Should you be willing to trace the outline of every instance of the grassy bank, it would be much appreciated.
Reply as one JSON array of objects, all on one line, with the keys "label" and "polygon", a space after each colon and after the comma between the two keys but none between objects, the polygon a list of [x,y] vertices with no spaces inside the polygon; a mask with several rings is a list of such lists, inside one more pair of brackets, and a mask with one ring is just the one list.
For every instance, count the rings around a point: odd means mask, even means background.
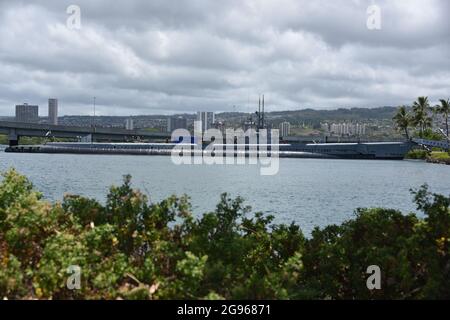
[{"label": "grassy bank", "polygon": [[450,165],[450,155],[448,152],[444,152],[434,151],[428,156],[427,160],[428,162],[437,163],[447,164]]},{"label": "grassy bank", "polygon": [[[47,203],[25,177],[12,170],[5,173],[0,188],[0,297],[11,299],[240,299],[248,298],[261,299],[389,299],[450,298],[450,197],[430,193],[425,186],[413,194],[414,201],[425,218],[381,208],[357,210],[353,219],[342,224],[314,230],[310,238],[305,238],[297,225],[273,224],[273,217],[251,212],[240,199],[230,199],[225,193],[215,211],[194,218],[187,198],[172,197],[157,203],[150,203],[146,195],[131,188],[130,177],[125,177],[123,185],[111,188],[104,206],[95,200],[68,194],[61,203]],[[381,290],[369,290],[366,285],[368,275],[365,270],[372,265],[380,266],[381,272]],[[71,291],[66,285],[72,275],[73,266],[80,266],[80,288]]]},{"label": "grassy bank", "polygon": [[[74,141],[74,139],[66,138],[56,138],[52,137],[48,138],[38,137],[29,137],[23,136],[25,137],[20,137],[20,145],[36,145],[43,144],[50,141],[53,142],[67,142]],[[9,141],[7,135],[0,135],[0,145],[8,145]]]},{"label": "grassy bank", "polygon": [[450,155],[448,152],[444,151],[432,151],[430,152],[426,150],[420,149],[413,149],[404,157],[407,159],[416,159],[425,160],[428,162],[435,163],[450,164]]},{"label": "grassy bank", "polygon": [[[42,144],[49,140],[48,138],[32,137],[21,137],[20,140],[20,144],[23,145],[35,145]],[[7,145],[9,144],[9,141],[7,135],[0,135],[0,144]]]}]

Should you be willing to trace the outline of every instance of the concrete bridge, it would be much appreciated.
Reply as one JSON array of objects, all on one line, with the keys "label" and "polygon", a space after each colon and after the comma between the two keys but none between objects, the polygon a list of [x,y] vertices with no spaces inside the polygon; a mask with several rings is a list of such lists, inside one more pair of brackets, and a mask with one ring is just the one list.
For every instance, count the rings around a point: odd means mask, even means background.
[{"label": "concrete bridge", "polygon": [[0,121],[0,134],[4,134],[8,135],[9,143],[10,146],[18,145],[20,137],[24,136],[33,137],[47,137],[70,138],[74,138],[95,141],[101,140],[104,141],[116,141],[120,142],[146,139],[149,140],[163,140],[170,139],[170,133],[152,132],[141,130],[129,130],[117,128],[82,127],[67,126],[44,124],[27,123],[7,121]]}]

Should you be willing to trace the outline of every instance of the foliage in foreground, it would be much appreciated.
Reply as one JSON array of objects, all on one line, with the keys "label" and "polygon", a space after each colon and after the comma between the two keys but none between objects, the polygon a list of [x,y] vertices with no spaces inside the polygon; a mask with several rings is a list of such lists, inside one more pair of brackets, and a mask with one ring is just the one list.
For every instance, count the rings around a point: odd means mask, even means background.
[{"label": "foliage in foreground", "polygon": [[[449,197],[429,193],[425,187],[414,193],[417,207],[426,215],[424,219],[387,209],[358,209],[354,219],[342,224],[314,230],[310,239],[306,239],[297,225],[272,225],[273,217],[257,213],[250,216],[239,198],[232,200],[224,194],[214,213],[208,213],[197,219],[192,216],[187,198],[171,197],[159,203],[150,203],[145,195],[131,188],[129,176],[121,187],[112,187],[104,206],[94,200],[72,195],[66,196],[62,203],[51,204],[43,200],[26,178],[11,170],[5,173],[0,188],[0,297],[11,299],[33,298],[50,299],[215,299],[226,298],[282,299],[407,298],[450,298],[450,224]],[[379,265],[382,271],[381,290],[368,290],[366,286],[366,270],[369,265]],[[77,290],[66,289],[69,265],[81,266],[81,288]]]}]

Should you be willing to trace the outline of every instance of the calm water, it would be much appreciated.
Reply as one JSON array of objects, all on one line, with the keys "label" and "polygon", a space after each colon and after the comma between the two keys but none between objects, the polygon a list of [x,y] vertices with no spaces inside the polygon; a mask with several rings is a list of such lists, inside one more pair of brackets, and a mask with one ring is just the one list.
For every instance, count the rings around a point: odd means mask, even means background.
[{"label": "calm water", "polygon": [[450,195],[450,167],[415,161],[377,161],[306,159],[280,159],[280,170],[276,176],[260,176],[258,166],[205,166],[177,166],[172,163],[170,157],[152,156],[18,154],[0,152],[0,170],[14,167],[30,178],[37,188],[43,192],[46,198],[60,201],[65,193],[83,194],[104,201],[109,185],[121,183],[123,174],[133,175],[133,185],[151,196],[152,201],[160,200],[172,194],[187,194],[191,197],[194,213],[199,214],[214,209],[221,193],[228,192],[233,195],[241,195],[255,211],[270,212],[276,216],[276,223],[296,221],[307,234],[317,225],[322,226],[341,222],[352,217],[355,208],[380,206],[410,211],[415,209],[409,189],[418,187],[424,183],[428,183],[432,191]]}]

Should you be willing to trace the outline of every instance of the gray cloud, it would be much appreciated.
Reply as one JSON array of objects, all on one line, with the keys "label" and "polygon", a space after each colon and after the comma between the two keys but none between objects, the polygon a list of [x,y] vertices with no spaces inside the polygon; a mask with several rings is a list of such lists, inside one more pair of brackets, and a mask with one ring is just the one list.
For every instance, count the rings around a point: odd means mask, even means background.
[{"label": "gray cloud", "polygon": [[[364,0],[308,1],[290,0],[256,1],[209,1],[205,0],[159,1],[132,0],[116,3],[104,0],[92,1],[80,0],[82,27],[79,31],[66,28],[66,9],[73,1],[11,1],[0,1],[0,113],[11,116],[14,104],[22,102],[37,103],[45,107],[47,97],[59,97],[62,114],[87,114],[91,112],[92,97],[96,96],[102,114],[138,114],[192,112],[202,109],[215,111],[252,110],[260,92],[266,94],[269,110],[305,108],[368,107],[409,103],[418,95],[428,95],[432,101],[450,95],[450,27],[447,15],[450,10],[450,2],[444,0],[378,1]],[[366,9],[371,3],[381,7],[382,30],[368,30]]]}]

